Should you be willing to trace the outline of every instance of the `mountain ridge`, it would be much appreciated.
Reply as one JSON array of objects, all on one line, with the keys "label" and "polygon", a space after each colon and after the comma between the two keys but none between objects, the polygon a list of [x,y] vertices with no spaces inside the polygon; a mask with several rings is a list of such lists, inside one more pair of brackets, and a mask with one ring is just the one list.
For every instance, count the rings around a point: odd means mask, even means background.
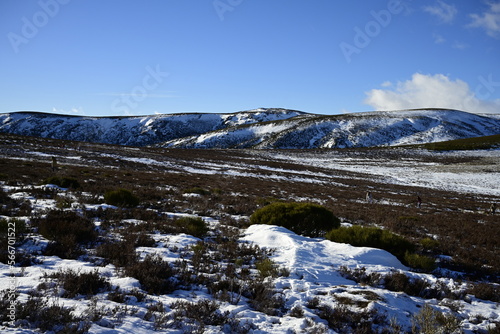
[{"label": "mountain ridge", "polygon": [[171,148],[246,148],[269,149],[347,148],[354,147],[391,146],[428,143],[500,134],[500,119],[499,115],[473,114],[458,110],[442,109],[411,109],[391,111],[376,111],[331,115],[322,115],[281,108],[259,108],[251,110],[228,113],[196,113],[164,114],[137,116],[85,116],[67,115],[39,112],[17,112],[0,114],[0,132],[56,139],[61,139],[133,146],[155,146]]}]

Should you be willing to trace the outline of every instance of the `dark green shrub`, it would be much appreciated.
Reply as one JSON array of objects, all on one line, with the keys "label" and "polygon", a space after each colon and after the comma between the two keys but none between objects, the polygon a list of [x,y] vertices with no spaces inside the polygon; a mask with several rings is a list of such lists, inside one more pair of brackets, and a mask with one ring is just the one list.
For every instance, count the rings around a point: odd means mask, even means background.
[{"label": "dark green shrub", "polygon": [[157,255],[147,255],[143,261],[132,263],[125,267],[125,271],[126,275],[134,277],[139,280],[142,288],[144,290],[151,294],[167,294],[173,292],[176,286],[174,281],[172,279],[175,273],[174,269],[165,261]]},{"label": "dark green shrub", "polygon": [[207,225],[202,218],[198,217],[192,217],[186,216],[188,217],[182,217],[176,220],[175,224],[180,227],[182,232],[189,234],[195,237],[201,238],[205,236],[209,229]]},{"label": "dark green shrub", "polygon": [[413,244],[404,238],[389,231],[373,227],[352,226],[332,230],[326,234],[326,238],[334,242],[350,244],[354,246],[379,248],[387,251],[398,257],[399,261],[404,261],[405,255],[408,252],[413,252],[414,248]]},{"label": "dark green shrub", "polygon": [[211,193],[210,190],[207,190],[203,188],[199,187],[195,187],[191,188],[184,190],[184,193],[188,194],[193,193],[191,194],[208,195]]},{"label": "dark green shrub", "polygon": [[340,220],[334,216],[332,212],[320,205],[309,203],[289,203],[275,202],[257,210],[251,215],[250,220],[251,224],[265,224],[282,226],[298,234],[314,237],[322,236],[326,232],[332,229],[337,229],[340,225]]},{"label": "dark green shrub", "polygon": [[47,332],[58,333],[84,333],[88,332],[88,327],[81,322],[83,319],[73,314],[74,308],[65,307],[54,303],[49,304],[47,300],[37,296],[29,296],[27,302],[18,302],[16,305],[16,320],[18,321],[22,320],[25,326],[27,323],[30,328],[39,328],[43,333]]},{"label": "dark green shrub", "polygon": [[92,296],[100,292],[107,291],[110,289],[111,285],[105,278],[101,276],[97,270],[91,272],[83,273],[77,272],[68,268],[67,270],[61,270],[49,276],[49,277],[57,279],[64,290],[63,297],[72,298],[78,295]]},{"label": "dark green shrub", "polygon": [[200,333],[204,332],[205,326],[224,326],[230,322],[230,316],[228,311],[224,312],[220,312],[220,305],[214,301],[206,299],[202,299],[197,302],[179,301],[173,303],[170,307],[171,309],[175,310],[173,315],[174,321],[174,326],[184,330],[183,332]]},{"label": "dark green shrub", "polygon": [[420,241],[421,246],[425,249],[423,250],[428,250],[433,251],[438,249],[440,245],[438,240],[433,239],[428,237],[421,240]]},{"label": "dark green shrub", "polygon": [[137,262],[138,257],[135,251],[135,245],[133,240],[122,240],[124,241],[109,242],[105,242],[99,245],[96,249],[96,255],[102,257],[111,263],[118,267],[124,267],[132,264]]},{"label": "dark green shrub", "polygon": [[38,227],[38,232],[46,238],[51,240],[45,250],[45,255],[54,255],[63,258],[76,258],[83,254],[81,245],[90,242],[95,241],[98,235],[92,222],[88,219],[70,211],[63,211],[53,210],[48,213],[45,218],[34,220],[34,225]]},{"label": "dark green shrub", "polygon": [[406,264],[410,267],[415,269],[419,269],[425,272],[429,272],[433,271],[436,267],[436,263],[434,259],[434,258],[427,256],[414,253],[410,253],[408,251],[405,255],[404,259]]},{"label": "dark green shrub", "polygon": [[39,220],[36,224],[38,227],[38,232],[48,239],[58,242],[62,242],[67,241],[68,238],[73,239],[77,243],[84,243],[94,241],[97,237],[97,233],[94,224],[88,219],[79,215],[76,212],[68,211],[53,210],[48,212],[45,218]]},{"label": "dark green shrub", "polygon": [[53,184],[63,188],[71,188],[75,189],[80,187],[80,185],[78,181],[74,178],[68,177],[63,177],[53,176],[48,178],[43,181],[43,184]]},{"label": "dark green shrub", "polygon": [[136,207],[140,201],[138,197],[134,195],[131,191],[124,189],[119,189],[117,190],[113,190],[105,192],[104,199],[105,203],[116,206],[121,207]]}]

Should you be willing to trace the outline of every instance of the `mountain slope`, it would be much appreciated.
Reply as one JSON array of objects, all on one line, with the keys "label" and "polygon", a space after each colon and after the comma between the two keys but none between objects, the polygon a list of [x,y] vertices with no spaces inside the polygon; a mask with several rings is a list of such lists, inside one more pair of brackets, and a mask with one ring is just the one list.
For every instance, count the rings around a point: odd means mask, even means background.
[{"label": "mountain slope", "polygon": [[283,149],[294,148],[330,148],[363,147],[427,143],[497,134],[500,133],[500,119],[453,110],[448,110],[428,109],[430,110],[409,110],[401,111],[357,113],[331,116],[315,115],[305,115],[281,121],[254,124],[243,126],[237,126],[208,133],[198,136],[173,140],[160,145],[166,147],[199,148],[247,148],[251,147],[264,149],[279,148]]},{"label": "mountain slope", "polygon": [[206,113],[198,113],[119,117],[95,117],[73,116],[34,112],[20,112],[4,114],[0,114],[0,132],[39,137],[134,146],[145,146],[182,137],[198,135],[211,131],[239,125],[284,119],[303,114],[302,112],[283,109],[256,109],[248,111],[224,114]]},{"label": "mountain slope", "polygon": [[500,134],[500,117],[472,114],[456,110],[426,109],[382,112],[369,112],[327,116],[310,114],[292,110],[271,108],[224,114],[202,113],[119,117],[92,117],[70,116],[31,112],[0,114],[0,132],[50,138],[135,146],[155,146],[175,148],[239,148],[284,149],[334,148],[385,146],[391,146],[409,144],[421,144]]}]

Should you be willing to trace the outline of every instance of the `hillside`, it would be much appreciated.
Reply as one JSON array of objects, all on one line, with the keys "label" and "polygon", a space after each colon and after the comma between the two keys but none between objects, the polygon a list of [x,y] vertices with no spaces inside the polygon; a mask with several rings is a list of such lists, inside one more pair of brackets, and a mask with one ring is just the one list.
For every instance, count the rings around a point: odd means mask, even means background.
[{"label": "hillside", "polygon": [[164,147],[199,148],[250,148],[273,149],[345,148],[353,147],[393,146],[405,144],[428,143],[482,136],[491,135],[500,133],[500,121],[496,118],[482,116],[454,110],[432,110],[418,110],[383,112],[371,112],[329,116],[317,115],[308,115],[308,117],[297,117],[281,121],[254,124],[223,129],[197,136],[173,140],[160,145]]},{"label": "hillside", "polygon": [[169,114],[162,115],[110,117],[96,117],[74,116],[35,112],[20,112],[0,114],[0,132],[29,136],[48,138],[80,141],[133,146],[145,146],[183,137],[203,134],[207,132],[239,125],[284,119],[303,114],[297,111],[280,109],[257,109],[242,112],[223,114],[207,113]]},{"label": "hillside", "polygon": [[[0,134],[0,231],[3,235],[0,256],[0,331],[16,333],[63,332],[82,333],[293,333],[422,333],[411,329],[414,324],[470,334],[498,331],[500,319],[499,288],[500,273],[498,216],[486,212],[492,203],[499,201],[500,151],[431,152],[419,149],[267,150],[194,150],[127,147]],[[343,226],[377,226],[396,233],[415,244],[420,253],[435,260],[437,268],[424,271],[408,265],[385,250],[333,242],[324,238],[308,238],[274,225],[249,225],[249,216],[258,209],[276,200],[290,202],[311,202],[325,206],[341,219]],[[140,200],[129,207],[111,205],[105,193],[120,188],[128,189]],[[10,301],[15,300],[15,320],[8,318]],[[374,195],[371,204],[364,199],[367,189]],[[414,206],[417,194],[423,198],[422,208]],[[7,249],[15,250],[15,261],[9,259]],[[52,156],[58,159],[56,169],[51,168]],[[15,285],[15,294],[7,289]]]},{"label": "hillside", "polygon": [[410,144],[422,144],[500,134],[500,117],[472,114],[455,110],[432,109],[355,113],[331,116],[310,114],[293,110],[265,108],[228,114],[212,114],[208,113],[118,117],[97,117],[67,116],[43,113],[27,112],[0,114],[0,132],[40,137],[133,146],[155,146],[171,148],[237,148],[282,149],[341,148],[358,147],[391,146]]}]

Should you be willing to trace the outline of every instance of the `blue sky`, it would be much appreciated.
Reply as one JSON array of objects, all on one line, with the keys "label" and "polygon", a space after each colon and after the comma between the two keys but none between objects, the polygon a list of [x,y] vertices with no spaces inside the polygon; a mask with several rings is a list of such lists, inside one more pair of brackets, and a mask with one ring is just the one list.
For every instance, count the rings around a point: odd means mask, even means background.
[{"label": "blue sky", "polygon": [[78,115],[118,116],[186,112],[232,112],[263,107],[281,107],[322,114],[406,108],[439,107],[460,109],[472,112],[500,112],[500,1],[464,0],[388,0],[372,1],[350,0],[151,0],[147,1],[89,0],[1,0],[0,5],[0,92],[0,112],[31,110]]}]

